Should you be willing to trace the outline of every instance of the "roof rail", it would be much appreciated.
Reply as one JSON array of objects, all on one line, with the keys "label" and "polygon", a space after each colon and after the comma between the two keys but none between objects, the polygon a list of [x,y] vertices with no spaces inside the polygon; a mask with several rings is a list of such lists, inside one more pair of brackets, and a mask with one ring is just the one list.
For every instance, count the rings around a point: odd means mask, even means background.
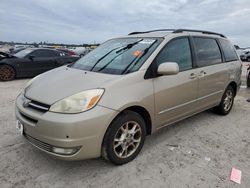
[{"label": "roof rail", "polygon": [[214,32],[206,31],[202,30],[198,30],[186,29],[177,29],[174,31],[172,32],[174,33],[189,32],[197,32],[201,33],[206,34],[218,35],[224,38],[226,38],[226,36],[222,34]]},{"label": "roof rail", "polygon": [[127,35],[130,35],[141,34],[154,32],[163,31],[172,31],[172,33],[176,33],[189,32],[196,32],[205,34],[209,34],[221,36],[221,37],[226,38],[226,36],[222,34],[214,32],[207,31],[201,30],[184,29],[156,29],[158,30],[153,30],[138,32],[132,32]]},{"label": "roof rail", "polygon": [[155,29],[157,30],[153,30],[138,32],[132,32],[127,35],[130,35],[141,34],[154,32],[167,31],[172,31],[173,32],[177,29]]}]

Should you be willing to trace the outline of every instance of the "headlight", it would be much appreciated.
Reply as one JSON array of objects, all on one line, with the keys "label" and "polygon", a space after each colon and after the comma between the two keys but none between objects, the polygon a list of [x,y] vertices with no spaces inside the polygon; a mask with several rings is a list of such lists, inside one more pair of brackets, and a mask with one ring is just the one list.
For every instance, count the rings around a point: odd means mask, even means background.
[{"label": "headlight", "polygon": [[92,90],[88,90],[71,96],[63,99],[55,103],[50,107],[49,111],[53,112],[62,113],[78,113],[83,112],[90,109],[94,107],[100,99],[104,92],[104,89],[94,89]]}]

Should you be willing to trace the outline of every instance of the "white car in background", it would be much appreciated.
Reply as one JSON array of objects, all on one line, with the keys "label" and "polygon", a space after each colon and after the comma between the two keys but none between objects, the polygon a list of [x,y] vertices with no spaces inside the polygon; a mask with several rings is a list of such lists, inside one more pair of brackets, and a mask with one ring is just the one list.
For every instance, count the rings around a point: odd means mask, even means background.
[{"label": "white car in background", "polygon": [[81,57],[86,55],[86,54],[90,52],[90,49],[85,47],[71,47],[73,48],[68,48],[73,51],[78,55]]}]

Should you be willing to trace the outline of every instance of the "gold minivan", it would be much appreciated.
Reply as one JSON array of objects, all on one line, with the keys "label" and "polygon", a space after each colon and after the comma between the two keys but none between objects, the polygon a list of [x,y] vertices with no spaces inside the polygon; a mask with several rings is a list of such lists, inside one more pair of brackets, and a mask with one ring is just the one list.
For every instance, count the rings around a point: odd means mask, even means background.
[{"label": "gold minivan", "polygon": [[31,80],[16,100],[16,106],[17,130],[33,145],[43,151],[55,157],[66,160],[80,160],[90,158],[103,157],[109,160],[114,164],[119,165],[129,162],[137,156],[143,145],[145,137],[166,126],[205,110],[210,109],[222,115],[228,114],[233,106],[234,98],[240,85],[241,63],[234,47],[224,35],[217,33],[205,31],[180,29],[174,30],[165,29],[142,32],[133,32],[126,36],[109,40],[73,64],[57,68],[42,74]]}]

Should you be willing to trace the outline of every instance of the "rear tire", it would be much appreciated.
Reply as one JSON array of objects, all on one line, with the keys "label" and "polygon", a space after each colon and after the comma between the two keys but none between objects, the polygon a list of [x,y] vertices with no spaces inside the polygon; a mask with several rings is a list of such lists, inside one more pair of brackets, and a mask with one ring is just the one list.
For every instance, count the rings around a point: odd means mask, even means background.
[{"label": "rear tire", "polygon": [[231,110],[233,106],[234,101],[235,93],[234,89],[229,85],[223,95],[220,103],[218,106],[214,107],[213,111],[218,114],[223,115],[227,115]]},{"label": "rear tire", "polygon": [[3,81],[9,81],[14,79],[16,75],[15,69],[9,65],[7,65],[3,64],[5,65],[0,65],[0,80]]},{"label": "rear tire", "polygon": [[108,160],[112,163],[116,165],[121,165],[129,162],[133,160],[139,153],[143,146],[145,140],[146,134],[146,127],[145,122],[141,116],[137,113],[132,111],[125,111],[115,119],[110,125],[104,137],[102,149],[102,157]]}]

